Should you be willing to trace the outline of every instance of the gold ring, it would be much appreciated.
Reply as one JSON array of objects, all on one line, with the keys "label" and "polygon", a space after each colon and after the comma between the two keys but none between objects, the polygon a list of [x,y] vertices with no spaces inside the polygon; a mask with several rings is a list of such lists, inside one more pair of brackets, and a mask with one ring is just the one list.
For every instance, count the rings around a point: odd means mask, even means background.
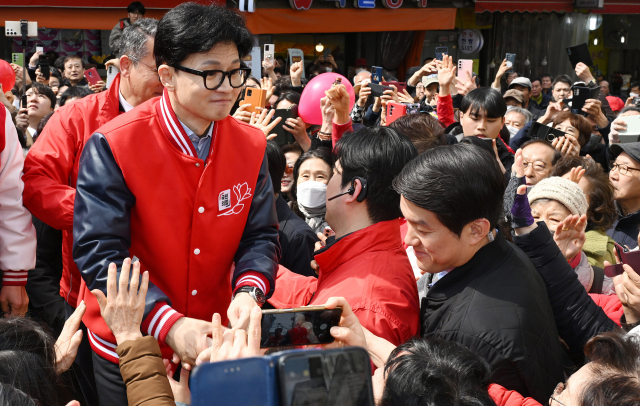
[{"label": "gold ring", "polygon": [[563,231],[568,231],[569,229],[570,228],[566,227],[561,230]]}]

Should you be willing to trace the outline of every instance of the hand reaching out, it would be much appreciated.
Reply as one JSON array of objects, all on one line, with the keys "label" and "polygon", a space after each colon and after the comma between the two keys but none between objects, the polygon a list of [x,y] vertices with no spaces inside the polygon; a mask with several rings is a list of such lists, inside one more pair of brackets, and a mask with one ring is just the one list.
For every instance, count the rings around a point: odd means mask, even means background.
[{"label": "hand reaching out", "polygon": [[274,134],[270,133],[281,120],[281,117],[277,117],[275,120],[271,121],[275,113],[275,108],[268,111],[265,108],[258,116],[255,112],[251,114],[251,116],[249,124],[262,130],[268,140],[275,138],[278,135]]},{"label": "hand reaching out", "polygon": [[441,92],[446,89],[447,93],[449,90],[449,86],[453,80],[455,76],[456,72],[456,67],[453,62],[453,57],[445,55],[444,54],[442,63],[438,70],[438,81],[440,86]]},{"label": "hand reaching out", "polygon": [[291,78],[292,86],[301,86],[302,82],[301,83],[302,70],[303,72],[302,62],[296,62],[291,65],[290,70],[290,74]]},{"label": "hand reaching out", "polygon": [[587,220],[586,215],[579,216],[577,215],[569,215],[566,219],[558,223],[553,237],[560,250],[567,261],[574,260],[575,256],[580,254],[584,245],[586,238],[585,233]]},{"label": "hand reaching out", "polygon": [[170,361],[166,359],[162,359],[165,366],[167,375],[174,397],[174,401],[182,403],[189,405],[191,404],[191,393],[188,385],[189,381],[190,370],[181,367],[179,381],[175,380],[172,375],[172,365]]},{"label": "hand reaching out", "polygon": [[575,69],[576,75],[584,82],[588,84],[589,82],[594,81],[594,79],[589,68],[586,64],[580,62],[576,65]]},{"label": "hand reaching out", "polygon": [[269,78],[261,78],[260,82],[261,84],[261,88],[262,90],[266,90],[267,94],[266,95],[266,100],[268,104],[275,90],[275,86],[273,85],[273,81],[271,77],[267,77]]},{"label": "hand reaching out", "polygon": [[105,88],[106,84],[104,81],[100,80],[95,85],[91,85],[90,83],[89,87],[94,93],[98,93],[102,91]]},{"label": "hand reaching out", "polygon": [[525,176],[524,164],[523,161],[522,150],[521,148],[516,151],[514,159],[514,163],[513,168],[515,169],[516,175],[519,179]]},{"label": "hand reaching out", "polygon": [[337,124],[346,124],[350,119],[349,115],[350,111],[350,100],[349,95],[344,85],[340,84],[334,86],[330,89],[325,92],[328,101],[332,104],[335,109],[335,113],[334,120]]},{"label": "hand reaching out", "polygon": [[506,71],[510,69],[511,68],[507,66],[507,61],[505,58],[500,65],[498,70],[496,74],[496,79],[498,79],[498,80],[502,78],[506,72]]},{"label": "hand reaching out", "polygon": [[579,156],[580,148],[578,141],[574,136],[568,134],[562,137],[556,138],[552,141],[552,146],[564,156]]},{"label": "hand reaching out", "polygon": [[617,276],[613,279],[615,287],[616,293],[623,306],[625,317],[627,323],[634,323],[640,321],[640,277],[636,271],[628,265],[624,263],[624,273]]},{"label": "hand reaching out", "polygon": [[246,104],[241,104],[238,108],[233,115],[233,117],[239,120],[250,124],[251,120],[252,113],[246,110],[252,105],[249,103]]},{"label": "hand reaching out", "polygon": [[581,167],[583,166],[579,166],[577,167],[571,168],[570,172],[565,175],[564,177],[577,184],[579,183],[583,176],[586,171],[586,170]]},{"label": "hand reaching out", "polygon": [[415,101],[413,97],[408,93],[406,89],[403,89],[403,93],[397,93],[397,96],[400,103],[415,103]]},{"label": "hand reaching out", "polygon": [[463,81],[462,78],[457,78],[457,82],[455,86],[458,91],[458,94],[465,96],[471,91],[477,88],[475,80],[467,70],[466,74],[467,78],[466,77]]},{"label": "hand reaching out", "polygon": [[86,304],[82,300],[69,319],[66,320],[62,331],[55,344],[56,360],[56,373],[60,374],[66,371],[70,368],[74,361],[80,344],[82,339],[83,332],[79,328],[84,314],[86,310]]}]

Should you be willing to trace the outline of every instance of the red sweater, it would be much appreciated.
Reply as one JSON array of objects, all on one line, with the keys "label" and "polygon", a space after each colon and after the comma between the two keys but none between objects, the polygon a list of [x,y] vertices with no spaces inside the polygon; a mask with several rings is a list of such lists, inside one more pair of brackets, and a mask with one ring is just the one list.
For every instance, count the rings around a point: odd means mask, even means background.
[{"label": "red sweater", "polygon": [[269,302],[277,308],[285,308],[324,304],[331,297],[345,297],[363,326],[376,335],[382,337],[396,345],[405,342],[419,332],[419,306],[417,287],[411,266],[399,237],[400,233],[398,219],[378,223],[342,237],[330,246],[316,253],[315,259],[321,269],[318,278],[301,276],[281,267],[277,275],[275,291]]}]

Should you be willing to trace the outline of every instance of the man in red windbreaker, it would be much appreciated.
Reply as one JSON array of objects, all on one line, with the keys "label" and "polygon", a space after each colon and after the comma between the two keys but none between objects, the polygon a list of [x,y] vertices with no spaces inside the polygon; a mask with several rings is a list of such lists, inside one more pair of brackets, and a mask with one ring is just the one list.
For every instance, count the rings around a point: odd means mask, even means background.
[{"label": "man in red windbreaker", "polygon": [[101,127],[87,141],[80,160],[73,220],[73,256],[85,283],[79,294],[88,306],[84,319],[94,354],[94,368],[101,405],[122,405],[127,403],[126,390],[119,371],[115,337],[101,317],[98,304],[90,290],[101,289],[105,294],[108,265],[114,262],[119,268],[125,258],[135,256],[151,277],[141,331],[158,339],[166,359],[176,353],[185,366],[194,365],[198,353],[208,347],[205,337],[212,332],[211,318],[214,313],[225,314],[222,324],[243,325],[255,305],[262,303],[273,292],[280,253],[273,189],[268,171],[265,137],[261,130],[231,118],[229,113],[249,75],[249,69],[242,67],[242,60],[253,48],[253,38],[241,17],[225,7],[183,3],[170,11],[159,21],[153,49],[159,77],[165,89],[162,97],[147,102]]},{"label": "man in red windbreaker", "polygon": [[[76,187],[80,156],[89,137],[101,126],[145,101],[162,94],[163,88],[158,79],[153,54],[154,38],[157,26],[157,19],[142,19],[124,30],[122,41],[124,53],[119,61],[120,72],[107,91],[88,96],[77,102],[56,110],[26,157],[24,169],[24,204],[37,218],[49,226],[62,231],[63,236],[62,247],[63,273],[60,283],[60,294],[65,300],[66,318],[70,317],[77,305],[82,278],[72,256],[74,203],[76,195]],[[77,376],[84,396],[89,405],[97,404],[89,340],[85,331],[82,343],[75,361],[78,367],[74,371]]]},{"label": "man in red windbreaker", "polygon": [[283,268],[278,271],[276,291],[268,302],[277,308],[289,308],[310,305],[323,305],[331,297],[345,297],[363,326],[373,333],[397,345],[406,341],[419,332],[419,305],[416,281],[408,258],[401,241],[399,218],[401,214],[399,207],[400,196],[391,187],[394,177],[400,173],[405,164],[417,156],[417,152],[409,140],[395,130],[387,127],[363,129],[358,132],[344,135],[335,146],[337,159],[333,175],[327,187],[327,207],[326,220],[337,235],[328,239],[325,247],[315,253],[315,260],[319,268],[318,278],[301,276]]}]

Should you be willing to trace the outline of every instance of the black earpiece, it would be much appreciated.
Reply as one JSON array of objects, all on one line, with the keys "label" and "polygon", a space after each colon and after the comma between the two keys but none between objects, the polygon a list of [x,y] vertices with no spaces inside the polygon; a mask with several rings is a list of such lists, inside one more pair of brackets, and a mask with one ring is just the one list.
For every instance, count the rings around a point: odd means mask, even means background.
[{"label": "black earpiece", "polygon": [[350,187],[347,191],[332,197],[327,200],[330,201],[347,194],[352,195],[355,193],[355,180],[359,180],[362,186],[361,190],[356,199],[358,202],[362,202],[366,198],[367,190],[367,183],[366,179],[359,177],[354,177]]}]

